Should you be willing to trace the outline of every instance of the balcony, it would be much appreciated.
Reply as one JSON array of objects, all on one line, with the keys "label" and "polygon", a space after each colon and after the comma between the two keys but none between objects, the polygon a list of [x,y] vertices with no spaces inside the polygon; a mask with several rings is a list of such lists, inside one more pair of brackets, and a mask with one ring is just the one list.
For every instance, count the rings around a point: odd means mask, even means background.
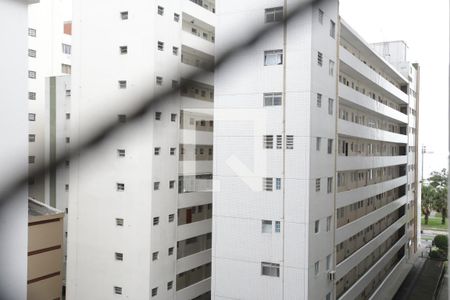
[{"label": "balcony", "polygon": [[408,95],[395,86],[390,82],[374,71],[360,60],[354,56],[347,50],[343,47],[341,45],[339,49],[340,53],[340,58],[343,64],[341,64],[342,70],[348,73],[352,70],[365,79],[372,85],[374,85],[386,91],[393,97],[403,104],[408,104]]},{"label": "balcony", "polygon": [[210,263],[212,255],[211,254],[211,249],[208,249],[182,258],[177,260],[176,265],[176,269],[178,273],[181,273],[198,267],[207,263]]},{"label": "balcony", "polygon": [[374,128],[362,125],[352,122],[340,119],[338,121],[338,133],[344,135],[351,136],[363,139],[375,140],[388,142],[395,143],[400,143],[405,144],[409,141],[407,135],[403,134],[395,133],[388,131]]},{"label": "balcony", "polygon": [[188,14],[183,13],[182,18],[182,44],[190,47],[194,49],[197,49],[210,55],[214,56],[215,31],[214,27]]},{"label": "balcony", "polygon": [[178,171],[180,175],[183,174],[189,175],[196,174],[212,173],[213,169],[213,162],[214,161],[211,160],[207,161],[179,161],[179,167]]},{"label": "balcony", "polygon": [[337,161],[337,171],[346,171],[355,170],[370,169],[391,166],[399,165],[407,163],[407,155],[401,155],[399,156],[338,156]]},{"label": "balcony", "polygon": [[345,300],[356,299],[362,292],[366,287],[383,269],[390,261],[392,259],[396,256],[398,252],[404,245],[407,241],[407,237],[405,235],[397,241],[383,256],[381,259],[380,259],[351,286],[342,296],[338,296],[337,299],[341,300]]},{"label": "balcony", "polygon": [[194,206],[203,205],[212,203],[212,192],[210,191],[206,191],[204,192],[200,192],[180,193],[178,196],[178,208],[182,208]]},{"label": "balcony", "polygon": [[394,109],[371,98],[357,91],[346,85],[339,83],[339,96],[344,104],[347,104],[353,106],[357,106],[358,109],[365,110],[369,109],[371,111],[383,117],[386,117],[390,119],[395,122],[400,122],[406,124],[408,123],[408,115],[404,114],[399,111]]},{"label": "balcony", "polygon": [[367,258],[368,253],[372,253],[380,245],[391,236],[404,225],[406,220],[405,215],[397,220],[382,232],[375,237],[369,241],[363,246],[354,252],[336,266],[336,279],[340,279],[365,259]]},{"label": "balcony", "polygon": [[351,190],[342,192],[338,192],[336,195],[336,207],[343,207],[367,198],[375,196],[378,194],[383,193],[407,183],[407,176],[402,176],[390,180],[381,182],[376,184],[365,186]]},{"label": "balcony", "polygon": [[211,278],[207,278],[203,280],[189,286],[177,291],[176,294],[176,299],[193,299],[211,290]]},{"label": "balcony", "polygon": [[179,241],[205,234],[210,233],[212,229],[212,220],[210,219],[209,219],[197,222],[183,225],[177,227],[177,238]]}]

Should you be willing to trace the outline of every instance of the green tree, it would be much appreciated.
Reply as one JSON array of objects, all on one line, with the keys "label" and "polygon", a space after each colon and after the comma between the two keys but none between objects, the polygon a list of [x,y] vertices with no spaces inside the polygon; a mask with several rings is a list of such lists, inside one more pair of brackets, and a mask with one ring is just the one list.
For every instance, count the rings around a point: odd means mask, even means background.
[{"label": "green tree", "polygon": [[431,211],[433,207],[434,198],[435,196],[435,192],[433,187],[429,185],[422,185],[422,192],[421,190],[422,196],[421,195],[422,200],[421,205],[422,213],[424,216],[425,225],[428,225],[428,222]]},{"label": "green tree", "polygon": [[429,186],[434,190],[433,195],[432,208],[441,213],[442,218],[441,223],[445,225],[445,220],[447,216],[447,206],[448,198],[447,200],[448,190],[448,184],[447,186],[448,178],[448,174],[446,169],[441,170],[443,171],[437,172],[431,172],[431,176],[428,180],[429,182]]}]

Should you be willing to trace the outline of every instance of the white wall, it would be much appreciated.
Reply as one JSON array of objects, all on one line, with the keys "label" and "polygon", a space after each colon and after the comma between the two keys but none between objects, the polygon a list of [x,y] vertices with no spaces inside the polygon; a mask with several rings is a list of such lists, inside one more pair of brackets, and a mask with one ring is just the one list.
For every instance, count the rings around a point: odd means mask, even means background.
[{"label": "white wall", "polygon": [[[28,129],[27,114],[27,8],[29,1],[5,0],[0,2],[0,44],[8,46],[0,49],[0,89],[1,93],[0,108],[1,115],[0,120],[0,130],[2,135],[7,143],[3,144],[0,160],[1,170],[3,179],[0,184],[0,191],[4,191],[17,177],[27,175],[27,133]],[[27,188],[25,186],[8,199],[2,199],[0,206],[0,238],[2,242],[0,253],[0,299],[26,299],[27,271],[27,235],[28,212]]]}]

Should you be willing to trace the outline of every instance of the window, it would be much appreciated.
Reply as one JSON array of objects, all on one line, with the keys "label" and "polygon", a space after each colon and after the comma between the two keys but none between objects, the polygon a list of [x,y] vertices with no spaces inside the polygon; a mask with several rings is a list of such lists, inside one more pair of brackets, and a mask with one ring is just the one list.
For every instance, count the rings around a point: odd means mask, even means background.
[{"label": "window", "polygon": [[321,179],[319,178],[318,177],[315,181],[315,188],[316,192],[320,191]]},{"label": "window", "polygon": [[175,13],[174,14],[174,20],[175,22],[179,22],[180,16],[179,14]]},{"label": "window", "polygon": [[335,38],[335,25],[334,21],[330,20],[330,36],[333,38]]},{"label": "window", "polygon": [[333,115],[333,109],[334,111],[333,107],[334,99],[330,98],[328,100],[328,113],[329,115]]},{"label": "window", "polygon": [[333,143],[333,139],[328,139],[327,148],[327,152],[328,154],[332,154]]},{"label": "window", "polygon": [[122,294],[122,287],[120,287],[114,286],[114,293],[120,295]]},{"label": "window", "polygon": [[316,263],[315,261],[314,268],[316,277],[317,276],[319,272],[319,266],[320,268],[319,263],[319,261],[317,261]]},{"label": "window", "polygon": [[280,233],[281,229],[281,225],[280,221],[275,221],[275,231],[276,233]]},{"label": "window", "polygon": [[331,293],[329,293],[331,292],[327,293],[325,300],[331,300]]},{"label": "window", "polygon": [[71,53],[71,45],[66,44],[62,43],[62,52],[65,54],[70,55]]},{"label": "window", "polygon": [[36,56],[36,50],[30,49],[28,49],[28,56],[31,57],[35,58]]},{"label": "window", "polygon": [[35,163],[35,156],[29,156],[28,158],[28,162],[31,164]]},{"label": "window", "polygon": [[170,180],[169,183],[169,189],[173,189],[175,185],[175,180]]},{"label": "window", "polygon": [[123,253],[120,253],[116,252],[115,255],[115,259],[119,261],[123,261]]},{"label": "window", "polygon": [[158,41],[157,43],[157,47],[159,51],[163,51],[164,49],[164,42]]},{"label": "window", "polygon": [[172,88],[174,89],[178,88],[179,84],[178,81],[174,80],[172,80]]},{"label": "window", "polygon": [[272,221],[268,220],[262,220],[262,233],[271,233],[272,231]]},{"label": "window", "polygon": [[69,89],[68,88],[65,92],[66,97],[70,97],[71,95],[71,90]]},{"label": "window", "polygon": [[320,137],[316,137],[316,151],[320,151],[321,142],[321,138]]},{"label": "window", "polygon": [[322,95],[323,94],[317,93],[317,107],[319,108],[321,107]]},{"label": "window", "polygon": [[281,190],[281,178],[276,178],[276,190]]},{"label": "window", "polygon": [[286,149],[294,149],[294,136],[292,135],[287,135],[286,138]]},{"label": "window", "polygon": [[155,226],[159,224],[159,217],[154,217],[153,220],[153,225]]},{"label": "window", "polygon": [[170,148],[170,155],[175,155],[176,149],[177,148]]},{"label": "window", "polygon": [[68,167],[70,166],[70,161],[68,160],[65,161],[65,166]]},{"label": "window", "polygon": [[29,134],[29,142],[35,142],[35,138],[36,138],[35,134]]},{"label": "window", "polygon": [[276,138],[276,148],[278,149],[282,149],[282,135],[277,135]]},{"label": "window", "polygon": [[32,79],[36,79],[36,72],[34,71],[28,71],[28,78]]},{"label": "window", "polygon": [[280,106],[282,102],[282,93],[277,92],[275,93],[264,93],[264,106]]},{"label": "window", "polygon": [[264,64],[265,66],[276,65],[281,65],[283,62],[283,50],[272,50],[268,51],[264,51]]},{"label": "window", "polygon": [[127,81],[123,80],[119,80],[118,82],[120,90],[121,89],[126,89],[127,87]]},{"label": "window", "polygon": [[173,281],[171,281],[167,283],[167,290],[171,290],[173,287]]},{"label": "window", "polygon": [[316,220],[314,226],[314,233],[318,233],[319,231],[320,225],[320,221],[318,220]]},{"label": "window", "polygon": [[156,288],[153,288],[151,292],[152,293],[152,297],[155,297],[157,294],[158,290],[157,286]]},{"label": "window", "polygon": [[176,120],[177,114],[172,113],[171,116],[171,120],[172,122],[176,122]]},{"label": "window", "polygon": [[176,55],[177,57],[178,53],[178,47],[173,47],[173,55]]},{"label": "window", "polygon": [[65,116],[66,114],[66,119],[69,120],[70,118],[70,113],[66,113]]},{"label": "window", "polygon": [[156,79],[156,84],[158,85],[162,85],[163,81],[163,77],[159,76],[157,76]]},{"label": "window", "polygon": [[324,13],[320,8],[318,11],[318,19],[320,24],[323,24],[323,19]]},{"label": "window", "polygon": [[330,216],[328,216],[326,222],[326,230],[328,233],[331,229],[331,223],[332,217]]},{"label": "window", "polygon": [[159,190],[160,184],[160,182],[154,182],[154,190]]},{"label": "window", "polygon": [[330,270],[331,266],[331,254],[327,256],[326,259],[326,269],[327,271]]},{"label": "window", "polygon": [[28,28],[28,35],[32,37],[36,37],[36,29],[30,28]]},{"label": "window", "polygon": [[118,156],[121,157],[125,157],[125,150],[123,149],[118,149],[117,152]]},{"label": "window", "polygon": [[169,214],[168,217],[168,222],[173,222],[174,220],[174,214]]},{"label": "window", "polygon": [[283,7],[273,7],[275,8],[271,8],[265,9],[265,23],[278,22],[282,21],[283,19]]},{"label": "window", "polygon": [[265,177],[263,179],[263,190],[266,191],[272,191],[273,189],[273,178],[269,178]]},{"label": "window", "polygon": [[158,250],[157,252],[153,252],[152,255],[152,260],[154,261],[158,259],[159,254]]},{"label": "window", "polygon": [[31,100],[36,100],[36,93],[34,92],[28,92],[28,99]]},{"label": "window", "polygon": [[160,149],[162,148],[158,147],[155,147],[154,150],[154,155],[159,155],[160,153]]},{"label": "window", "polygon": [[128,18],[128,11],[123,11],[121,12],[120,13],[121,19],[123,20],[127,20]]},{"label": "window", "polygon": [[124,191],[125,187],[125,184],[123,183],[116,183],[116,187],[117,191]]},{"label": "window", "polygon": [[332,193],[332,189],[333,179],[332,177],[328,177],[327,180],[327,193]]},{"label": "window", "polygon": [[264,135],[263,138],[263,148],[266,149],[273,149],[273,135]]},{"label": "window", "polygon": [[128,47],[126,46],[121,46],[119,47],[120,51],[120,54],[123,55],[128,53]]},{"label": "window", "polygon": [[69,184],[65,184],[65,191],[69,191]]},{"label": "window", "polygon": [[164,8],[160,6],[158,6],[157,10],[158,14],[162,16],[164,13]]},{"label": "window", "polygon": [[155,120],[161,120],[161,115],[163,114],[160,112],[155,112]]},{"label": "window", "polygon": [[65,74],[71,74],[71,66],[66,64],[61,64],[61,72]]},{"label": "window", "polygon": [[35,121],[36,119],[36,114],[34,113],[29,113],[28,116],[28,120],[31,121]]},{"label": "window", "polygon": [[116,223],[116,226],[123,226],[124,224],[124,219],[122,218],[117,218],[115,219]]},{"label": "window", "polygon": [[123,123],[125,123],[127,119],[126,115],[120,114],[116,117],[118,117],[118,122]]},{"label": "window", "polygon": [[66,137],[65,140],[66,143],[70,143],[70,137]]},{"label": "window", "polygon": [[329,74],[330,76],[334,76],[334,61],[330,60],[329,61]]},{"label": "window", "polygon": [[174,247],[170,247],[169,249],[168,247],[168,256],[169,256],[173,255],[174,251]]},{"label": "window", "polygon": [[279,277],[280,275],[280,265],[278,264],[265,262],[261,262],[261,274],[266,276]]},{"label": "window", "polygon": [[317,52],[317,64],[320,66],[324,65],[323,64],[323,54],[321,52]]}]

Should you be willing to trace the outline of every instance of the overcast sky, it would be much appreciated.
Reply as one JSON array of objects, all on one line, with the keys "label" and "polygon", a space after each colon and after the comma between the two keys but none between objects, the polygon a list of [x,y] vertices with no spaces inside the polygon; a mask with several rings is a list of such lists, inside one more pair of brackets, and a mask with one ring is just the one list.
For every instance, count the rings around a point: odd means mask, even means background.
[{"label": "overcast sky", "polygon": [[340,16],[363,37],[368,43],[384,41],[404,40],[409,47],[409,57],[412,62],[418,62],[421,67],[420,108],[420,145],[424,144],[434,154],[426,154],[424,164],[424,177],[433,170],[439,170],[443,168],[448,168],[448,101],[449,80],[448,76],[449,64],[449,0],[436,0],[430,1],[414,0],[340,0]]}]

